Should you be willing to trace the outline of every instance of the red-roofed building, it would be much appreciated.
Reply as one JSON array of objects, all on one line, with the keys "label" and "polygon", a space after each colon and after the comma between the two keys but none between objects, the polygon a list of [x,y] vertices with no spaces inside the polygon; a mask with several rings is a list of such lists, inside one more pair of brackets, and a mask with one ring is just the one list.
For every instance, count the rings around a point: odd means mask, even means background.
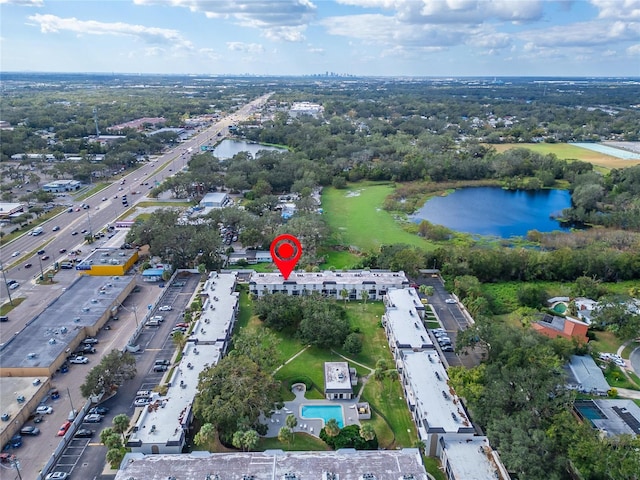
[{"label": "red-roofed building", "polygon": [[588,339],[587,335],[588,325],[581,321],[567,317],[561,317],[549,315],[544,315],[543,319],[532,324],[533,329],[550,338],[562,337],[569,339],[575,338],[581,343],[587,343]]}]

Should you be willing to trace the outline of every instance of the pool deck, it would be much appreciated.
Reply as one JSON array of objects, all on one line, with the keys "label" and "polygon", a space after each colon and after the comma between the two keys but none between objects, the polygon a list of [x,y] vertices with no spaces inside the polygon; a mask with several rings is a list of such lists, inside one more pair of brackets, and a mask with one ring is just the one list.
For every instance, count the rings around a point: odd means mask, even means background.
[{"label": "pool deck", "polygon": [[284,402],[284,407],[274,412],[270,418],[260,417],[260,422],[268,424],[268,431],[265,437],[277,437],[279,431],[281,427],[286,426],[286,417],[291,414],[296,416],[298,423],[293,432],[301,432],[316,436],[319,436],[319,432],[324,426],[324,421],[321,419],[310,419],[301,417],[301,409],[303,405],[321,405],[325,406],[330,405],[335,406],[339,405],[343,407],[344,426],[356,424],[360,425],[356,411],[356,403],[359,401],[355,398],[348,400],[332,400],[306,399],[304,395],[306,391],[305,386],[300,384],[295,384],[292,389],[296,398],[288,402]]}]

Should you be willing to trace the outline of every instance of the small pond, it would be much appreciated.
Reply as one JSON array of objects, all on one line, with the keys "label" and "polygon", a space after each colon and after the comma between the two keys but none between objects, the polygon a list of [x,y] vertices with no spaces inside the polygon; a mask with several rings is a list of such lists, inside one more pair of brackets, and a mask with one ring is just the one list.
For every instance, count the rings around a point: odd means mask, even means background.
[{"label": "small pond", "polygon": [[214,156],[219,159],[222,160],[228,159],[241,152],[248,152],[253,157],[261,150],[279,151],[282,152],[287,151],[284,149],[270,146],[266,146],[258,143],[246,142],[247,141],[225,139],[221,143],[217,145],[213,151]]},{"label": "small pond", "polygon": [[562,210],[571,206],[570,192],[562,190],[518,191],[505,190],[498,187],[474,187],[459,189],[448,195],[429,199],[411,218],[416,223],[426,220],[433,224],[442,225],[455,231],[485,236],[496,236],[502,238],[508,238],[516,236],[525,236],[530,229],[545,232],[557,230],[567,231],[569,229],[553,217],[560,214]]}]

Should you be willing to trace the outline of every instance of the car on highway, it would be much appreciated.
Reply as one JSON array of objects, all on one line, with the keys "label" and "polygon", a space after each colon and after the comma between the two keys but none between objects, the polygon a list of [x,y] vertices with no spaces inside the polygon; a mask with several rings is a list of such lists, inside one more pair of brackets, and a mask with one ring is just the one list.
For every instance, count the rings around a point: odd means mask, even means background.
[{"label": "car on highway", "polygon": [[32,263],[26,263],[24,266],[25,269],[28,269],[32,267],[33,266]]},{"label": "car on highway", "polygon": [[95,430],[88,429],[84,428],[82,428],[78,430],[74,436],[77,438],[90,438],[94,436]]},{"label": "car on highway", "polygon": [[16,251],[12,253],[12,257],[16,257],[20,255],[21,253],[20,251]]},{"label": "car on highway", "polygon": [[44,251],[46,250],[42,249],[37,251],[37,255],[42,255],[46,252]]},{"label": "car on highway", "polygon": [[53,408],[49,406],[43,405],[41,405],[36,408],[36,413],[39,414],[52,414],[53,412]]},{"label": "car on highway", "polygon": [[89,359],[86,357],[82,356],[78,356],[70,359],[69,358],[69,363],[74,364],[85,364],[89,362]]},{"label": "car on highway", "polygon": [[54,226],[52,229],[53,232],[58,231],[60,230],[60,226]]},{"label": "car on highway", "polygon": [[49,259],[51,257],[48,255],[43,255],[41,258],[42,261],[45,261]]},{"label": "car on highway", "polygon": [[28,426],[23,426],[20,431],[20,434],[23,435],[35,436],[40,434],[40,429],[37,427],[30,425],[26,425]]},{"label": "car on highway", "polygon": [[60,471],[56,471],[49,474],[45,477],[45,480],[65,480],[69,478],[69,473]]},{"label": "car on highway", "polygon": [[84,423],[98,423],[102,422],[103,418],[103,415],[97,414],[88,414],[83,420]]},{"label": "car on highway", "polygon": [[450,304],[455,304],[457,303],[455,299],[449,298],[445,300],[445,303]]},{"label": "car on highway", "polygon": [[107,197],[102,197],[102,201],[107,201]]},{"label": "car on highway", "polygon": [[59,253],[66,253],[67,251],[67,249],[65,248],[61,248],[59,251]]},{"label": "car on highway", "polygon": [[84,234],[88,233],[88,230],[86,229],[82,229],[80,233]]},{"label": "car on highway", "polygon": [[71,421],[65,421],[60,427],[57,433],[57,436],[64,436],[69,429],[71,427],[72,423]]},{"label": "car on highway", "polygon": [[171,311],[172,309],[172,307],[168,305],[164,305],[158,308],[159,311]]},{"label": "car on highway", "polygon": [[74,231],[70,234],[73,236],[79,235],[78,234],[78,232],[76,231]]}]

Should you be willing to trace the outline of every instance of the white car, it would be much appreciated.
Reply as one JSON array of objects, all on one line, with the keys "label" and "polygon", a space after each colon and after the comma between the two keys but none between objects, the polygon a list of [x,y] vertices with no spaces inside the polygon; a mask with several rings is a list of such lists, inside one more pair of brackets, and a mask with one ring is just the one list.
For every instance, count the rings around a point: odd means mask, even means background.
[{"label": "white car", "polygon": [[76,364],[85,364],[89,361],[87,357],[81,356],[76,356],[78,357],[74,357],[69,360],[69,363]]},{"label": "white car", "polygon": [[173,307],[166,305],[159,307],[159,311],[171,311]]},{"label": "white car", "polygon": [[53,408],[49,406],[41,405],[37,407],[36,412],[36,413],[41,414],[52,414],[53,412]]},{"label": "white car", "polygon": [[45,478],[45,480],[64,480],[68,478],[69,478],[69,473],[65,472],[64,472],[59,471],[48,474]]},{"label": "white car", "polygon": [[16,251],[12,253],[12,257],[16,257],[20,255],[21,253],[20,251]]},{"label": "white car", "polygon": [[457,303],[455,299],[449,298],[445,300],[445,303],[450,304],[455,304]]},{"label": "white car", "polygon": [[20,284],[16,282],[17,283],[14,283],[10,284],[9,288],[10,290],[14,290],[18,288],[19,288]]},{"label": "white car", "polygon": [[134,402],[134,406],[144,406],[148,405],[151,401],[150,398],[136,398]]}]

